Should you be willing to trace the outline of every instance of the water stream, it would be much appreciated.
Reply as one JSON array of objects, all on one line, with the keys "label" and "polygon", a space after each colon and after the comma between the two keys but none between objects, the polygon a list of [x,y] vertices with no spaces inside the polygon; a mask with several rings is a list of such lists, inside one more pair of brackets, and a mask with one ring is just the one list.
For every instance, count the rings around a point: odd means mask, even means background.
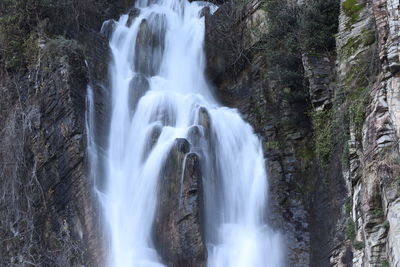
[{"label": "water stream", "polygon": [[[141,266],[146,267],[165,266],[151,237],[152,227],[157,206],[157,185],[162,169],[176,138],[186,138],[191,144],[191,150],[199,155],[202,166],[202,181],[204,198],[204,235],[207,251],[207,267],[281,267],[282,249],[280,235],[271,230],[266,223],[268,184],[264,158],[260,142],[249,124],[244,121],[236,110],[220,106],[213,96],[205,76],[205,56],[203,51],[205,28],[204,17],[201,17],[202,9],[207,6],[214,12],[215,6],[202,2],[191,2],[180,0],[140,0],[135,5],[135,15],[122,15],[115,24],[110,42],[113,60],[110,64],[110,75],[112,98],[112,111],[106,155],[104,162],[91,163],[104,165],[106,180],[104,188],[100,194],[109,240],[108,266],[118,267]],[[209,117],[210,127],[208,135],[201,119],[201,112]],[[188,133],[196,125],[200,131],[201,143]],[[89,138],[89,152],[93,150],[93,140]],[[152,136],[156,128],[159,133],[155,141]],[[89,114],[89,121],[94,119]],[[94,94],[89,90],[90,97]]]}]

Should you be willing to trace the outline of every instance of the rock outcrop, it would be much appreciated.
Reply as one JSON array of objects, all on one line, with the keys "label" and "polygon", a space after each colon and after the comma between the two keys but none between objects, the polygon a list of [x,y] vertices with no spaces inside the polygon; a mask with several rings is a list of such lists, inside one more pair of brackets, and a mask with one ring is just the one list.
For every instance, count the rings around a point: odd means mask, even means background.
[{"label": "rock outcrop", "polygon": [[158,205],[154,225],[154,229],[155,243],[165,263],[169,266],[205,266],[205,246],[202,238],[200,221],[201,203],[201,170],[199,158],[195,153],[189,153],[191,144],[185,139],[177,139],[169,155],[162,172],[163,174],[159,183]]}]

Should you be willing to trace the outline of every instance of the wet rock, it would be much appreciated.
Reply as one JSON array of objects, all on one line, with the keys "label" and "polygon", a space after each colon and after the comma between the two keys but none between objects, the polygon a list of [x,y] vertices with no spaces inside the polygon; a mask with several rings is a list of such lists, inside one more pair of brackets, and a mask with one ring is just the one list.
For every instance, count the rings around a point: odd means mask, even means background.
[{"label": "wet rock", "polygon": [[188,139],[190,143],[193,148],[198,147],[199,147],[201,140],[201,136],[202,138],[203,134],[199,126],[195,125],[191,127],[190,128],[188,131]]},{"label": "wet rock", "polygon": [[160,67],[162,55],[164,51],[165,41],[164,41],[166,26],[166,22],[165,15],[153,14],[147,19],[143,19],[140,24],[136,42],[135,51],[134,70],[143,74],[146,76],[153,76],[158,73]]},{"label": "wet rock", "polygon": [[129,87],[129,96],[128,94],[129,102],[129,107],[131,115],[131,117],[134,113],[136,109],[138,103],[141,97],[145,95],[149,88],[149,83],[147,79],[143,75],[139,73],[139,74],[135,75],[130,82]]},{"label": "wet rock", "polygon": [[205,7],[201,10],[200,15],[200,17],[211,16],[210,7]]},{"label": "wet rock", "polygon": [[134,19],[138,17],[140,14],[140,10],[137,8],[134,8],[130,9],[130,10],[128,14],[128,18],[126,26],[129,27],[130,27]]},{"label": "wet rock", "polygon": [[144,150],[142,158],[144,162],[145,158],[146,159],[153,148],[154,146],[157,142],[161,134],[162,130],[162,126],[157,124],[158,125],[154,125],[152,129],[149,132],[149,134],[147,142],[146,147]]},{"label": "wet rock", "polygon": [[193,153],[187,154],[190,149],[190,145],[188,141],[184,139],[177,139],[171,150],[164,167],[162,171],[162,176],[159,185],[158,203],[154,225],[154,237],[156,246],[165,264],[169,266],[205,266],[205,247],[202,238],[200,225],[201,203],[201,181],[200,164],[198,156]]},{"label": "wet rock", "polygon": [[102,26],[101,31],[100,31],[103,36],[108,40],[110,40],[113,33],[116,27],[116,21],[112,19],[105,21]]},{"label": "wet rock", "polygon": [[207,139],[210,135],[211,127],[211,123],[209,114],[206,108],[205,107],[201,107],[199,110],[199,125],[203,127],[205,136]]}]

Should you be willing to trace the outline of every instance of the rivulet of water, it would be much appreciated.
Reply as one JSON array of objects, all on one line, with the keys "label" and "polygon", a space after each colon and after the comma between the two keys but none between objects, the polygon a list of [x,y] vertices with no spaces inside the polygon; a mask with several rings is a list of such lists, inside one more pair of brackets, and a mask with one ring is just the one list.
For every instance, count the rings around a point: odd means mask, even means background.
[{"label": "rivulet of water", "polygon": [[[220,106],[214,98],[204,75],[205,63],[203,47],[205,30],[204,19],[201,15],[203,8],[207,7],[214,11],[216,6],[203,2],[191,2],[180,0],[139,0],[130,16],[123,14],[115,24],[110,41],[112,59],[110,63],[111,99],[112,112],[105,160],[90,165],[104,164],[106,182],[100,196],[109,238],[108,266],[119,267],[141,266],[148,267],[164,265],[154,246],[151,235],[157,200],[157,183],[168,154],[176,138],[186,138],[192,145],[192,150],[201,155],[202,169],[202,189],[204,197],[204,215],[205,241],[208,253],[207,267],[282,267],[282,248],[280,235],[271,230],[265,222],[268,190],[268,184],[261,144],[250,125],[245,122],[236,110]],[[202,142],[194,142],[188,130],[195,125],[200,128]],[[200,123],[200,113],[207,111],[210,123],[209,129],[204,129],[204,124]],[[157,127],[160,136],[152,141],[152,134]],[[93,153],[93,138],[89,138],[89,152]],[[89,98],[94,93],[90,87]],[[88,106],[93,111],[93,103]],[[89,114],[89,122],[94,117]]]}]

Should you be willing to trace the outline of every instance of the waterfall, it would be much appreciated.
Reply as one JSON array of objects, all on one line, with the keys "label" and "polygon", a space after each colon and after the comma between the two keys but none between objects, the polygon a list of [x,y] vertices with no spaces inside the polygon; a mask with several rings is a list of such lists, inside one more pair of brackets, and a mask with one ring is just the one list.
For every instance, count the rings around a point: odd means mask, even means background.
[{"label": "waterfall", "polygon": [[[188,140],[190,154],[194,154],[201,163],[201,184],[203,212],[202,221],[202,234],[207,252],[207,267],[282,267],[282,248],[280,235],[271,230],[266,223],[268,184],[261,143],[253,131],[236,110],[220,106],[215,99],[204,75],[205,61],[203,48],[205,28],[202,12],[205,7],[213,11],[217,8],[210,3],[179,0],[138,0],[130,14],[122,15],[118,21],[114,22],[109,44],[112,52],[110,67],[111,106],[112,112],[105,160],[91,165],[104,164],[106,182],[98,191],[103,210],[108,240],[107,265],[115,267],[144,266],[166,266],[153,238],[153,226],[157,211],[158,195],[163,189],[159,183],[172,149],[178,140]],[[90,87],[89,107],[93,113],[93,93]],[[91,155],[93,153],[93,138],[89,138]],[[94,117],[88,115],[89,120]]]}]

